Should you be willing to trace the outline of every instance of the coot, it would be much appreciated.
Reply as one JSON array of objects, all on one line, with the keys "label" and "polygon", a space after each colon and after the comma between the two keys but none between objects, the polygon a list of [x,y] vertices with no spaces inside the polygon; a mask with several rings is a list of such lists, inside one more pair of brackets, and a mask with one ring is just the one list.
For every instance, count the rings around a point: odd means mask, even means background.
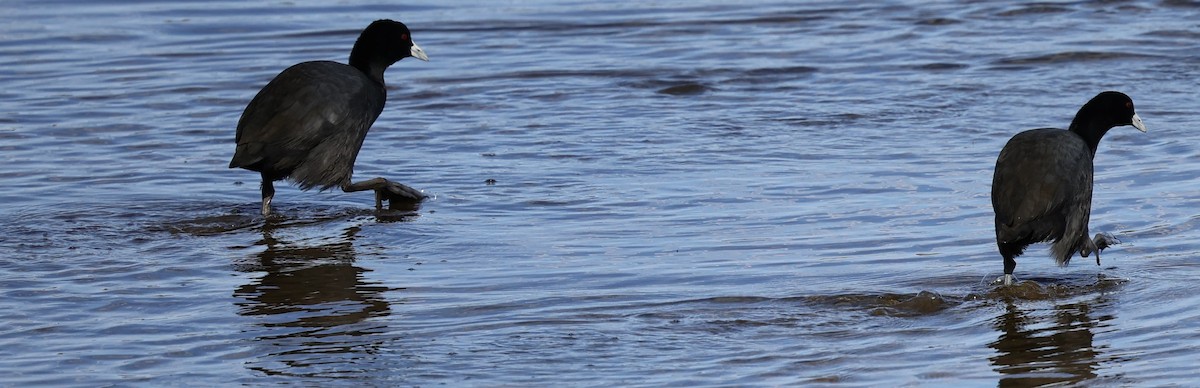
[{"label": "coot", "polygon": [[313,61],[296,64],[284,70],[259,91],[245,109],[237,125],[236,138],[237,147],[229,166],[260,172],[262,180],[262,215],[269,215],[274,192],[273,181],[286,179],[297,183],[302,190],[318,187],[323,191],[337,186],[346,192],[372,190],[376,191],[376,207],[381,209],[384,199],[392,206],[397,202],[419,202],[426,196],[407,186],[380,177],[353,184],[350,180],[354,163],[368,130],[384,108],[386,97],[384,72],[389,66],[406,57],[429,61],[424,51],[412,41],[409,29],[402,23],[390,20],[377,20],[364,29],[353,46],[348,65],[330,61]]},{"label": "coot", "polygon": [[1094,252],[1099,265],[1099,252],[1116,241],[1104,234],[1097,234],[1094,240],[1087,236],[1093,185],[1093,161],[1099,142],[1109,129],[1117,126],[1130,125],[1145,133],[1146,129],[1135,110],[1131,98],[1121,92],[1107,91],[1099,94],[1084,105],[1077,113],[1068,130],[1054,129],[1035,129],[1022,132],[1011,138],[1000,153],[995,166],[991,196],[995,217],[996,242],[1004,261],[1004,275],[997,281],[1010,286],[1014,281],[1015,257],[1020,256],[1029,244],[1052,241],[1051,254],[1059,266],[1065,266],[1077,251],[1084,257]]}]

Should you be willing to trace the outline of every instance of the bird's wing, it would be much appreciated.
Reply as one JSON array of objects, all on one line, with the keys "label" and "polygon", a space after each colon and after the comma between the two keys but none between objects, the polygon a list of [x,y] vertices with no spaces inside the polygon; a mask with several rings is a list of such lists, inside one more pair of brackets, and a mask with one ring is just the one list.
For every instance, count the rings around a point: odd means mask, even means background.
[{"label": "bird's wing", "polygon": [[324,140],[344,130],[344,122],[348,120],[361,120],[360,115],[351,115],[353,99],[371,81],[354,68],[334,62],[306,62],[291,67],[282,72],[263,88],[248,105],[239,121],[235,139],[239,146],[235,159],[235,164],[240,157],[245,165],[264,158],[288,165],[294,165],[296,155],[304,155]]},{"label": "bird's wing", "polygon": [[1004,148],[998,158],[992,186],[992,200],[998,224],[1011,225],[1018,223],[1026,223],[1048,215],[1064,212],[1063,205],[1081,200],[1083,195],[1090,201],[1091,185],[1091,156],[1085,143],[1071,132],[1049,128],[1055,136],[1014,136]]}]

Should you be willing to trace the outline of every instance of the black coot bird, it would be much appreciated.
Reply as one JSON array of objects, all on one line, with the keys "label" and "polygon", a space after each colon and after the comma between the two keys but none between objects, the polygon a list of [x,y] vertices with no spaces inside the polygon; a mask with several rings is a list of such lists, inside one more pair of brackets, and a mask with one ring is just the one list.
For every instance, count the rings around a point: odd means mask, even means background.
[{"label": "black coot bird", "polygon": [[346,192],[372,190],[376,191],[376,208],[382,207],[382,201],[416,203],[426,197],[422,193],[407,186],[381,178],[351,184],[352,169],[367,132],[384,108],[386,97],[384,73],[389,66],[406,57],[429,61],[424,51],[412,41],[409,29],[402,23],[390,20],[379,20],[370,24],[357,39],[350,54],[348,65],[330,61],[313,61],[300,63],[287,68],[261,89],[245,109],[238,123],[236,134],[237,147],[229,166],[260,172],[262,180],[262,215],[269,215],[274,191],[273,182],[284,178],[297,183],[302,190],[318,187],[322,190],[339,187]]},{"label": "black coot bird", "polygon": [[1135,110],[1131,98],[1121,92],[1105,91],[1093,98],[1078,111],[1068,130],[1054,129],[1035,129],[1022,132],[1011,138],[1000,153],[995,166],[991,196],[995,217],[996,242],[1004,261],[1004,275],[996,281],[1010,286],[1014,281],[1015,257],[1021,255],[1026,247],[1033,243],[1052,241],[1051,254],[1059,266],[1065,266],[1076,252],[1085,257],[1094,252],[1099,265],[1099,251],[1117,241],[1103,234],[1097,234],[1095,240],[1088,237],[1093,184],[1093,159],[1100,141],[1107,131],[1116,126],[1130,125],[1145,133],[1146,129]]}]

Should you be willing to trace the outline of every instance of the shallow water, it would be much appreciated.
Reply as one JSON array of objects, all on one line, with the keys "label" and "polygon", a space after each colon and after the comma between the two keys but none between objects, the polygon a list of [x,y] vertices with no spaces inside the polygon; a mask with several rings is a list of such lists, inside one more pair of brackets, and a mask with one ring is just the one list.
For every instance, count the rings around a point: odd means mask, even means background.
[{"label": "shallow water", "polygon": [[[716,385],[1186,385],[1198,378],[1200,299],[1191,285],[1196,261],[1200,159],[1189,132],[1197,127],[1195,81],[1200,65],[1200,5],[1182,1],[1082,2],[754,2],[421,2],[403,6],[366,2],[137,2],[107,3],[21,0],[0,17],[0,180],[0,323],[0,385],[355,385],[544,385],[693,386]],[[359,155],[356,178],[386,176],[423,190],[433,198],[414,211],[375,211],[370,193],[310,192],[279,186],[276,221],[259,217],[257,174],[226,168],[240,111],[262,85],[290,63],[317,59],[344,60],[360,28],[383,16],[405,21],[432,61],[402,60],[387,73],[391,99]],[[1003,270],[992,237],[989,186],[995,155],[1011,134],[1033,127],[1064,127],[1087,98],[1110,88],[1131,94],[1150,132],[1116,127],[1098,152],[1092,230],[1111,232],[1124,242],[1103,252],[1101,267],[1087,257],[1058,269],[1038,245],[1018,261],[1019,286],[1000,290],[987,284]]]}]

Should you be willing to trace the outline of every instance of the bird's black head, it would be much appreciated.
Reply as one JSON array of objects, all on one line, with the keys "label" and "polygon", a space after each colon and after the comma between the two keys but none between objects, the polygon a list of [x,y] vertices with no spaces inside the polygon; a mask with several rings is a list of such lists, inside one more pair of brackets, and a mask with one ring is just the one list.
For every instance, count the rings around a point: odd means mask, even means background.
[{"label": "bird's black head", "polygon": [[1146,129],[1141,119],[1136,113],[1132,99],[1124,93],[1113,91],[1105,91],[1094,97],[1079,110],[1071,124],[1070,130],[1078,134],[1086,140],[1094,154],[1100,140],[1109,129],[1118,126],[1130,125],[1145,133]]},{"label": "bird's black head", "polygon": [[382,74],[385,69],[396,62],[406,57],[414,57],[428,62],[428,57],[420,47],[413,42],[409,29],[401,22],[383,19],[372,22],[360,35],[351,52],[349,60],[349,64],[373,76],[378,75],[378,80],[382,81]]},{"label": "bird's black head", "polygon": [[1076,125],[1086,125],[1094,130],[1102,127],[1104,131],[1116,126],[1131,125],[1143,132],[1147,130],[1136,113],[1132,99],[1124,93],[1113,91],[1104,91],[1093,98],[1079,110],[1072,124],[1072,130],[1075,130]]}]

